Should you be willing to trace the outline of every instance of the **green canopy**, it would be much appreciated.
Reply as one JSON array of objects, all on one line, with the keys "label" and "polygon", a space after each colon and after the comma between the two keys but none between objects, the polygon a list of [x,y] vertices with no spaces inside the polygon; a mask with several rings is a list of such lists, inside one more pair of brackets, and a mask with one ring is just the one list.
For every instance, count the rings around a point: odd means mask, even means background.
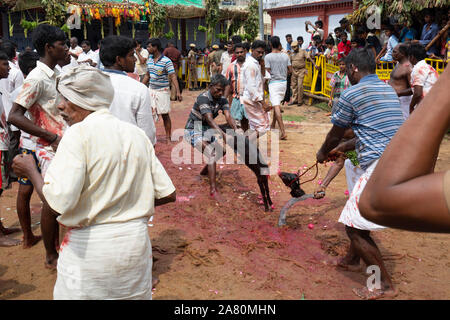
[{"label": "green canopy", "polygon": [[205,8],[204,7],[202,3],[202,0],[155,0],[157,3],[162,5],[169,6],[174,6],[178,5],[185,6],[193,6],[201,8]]}]

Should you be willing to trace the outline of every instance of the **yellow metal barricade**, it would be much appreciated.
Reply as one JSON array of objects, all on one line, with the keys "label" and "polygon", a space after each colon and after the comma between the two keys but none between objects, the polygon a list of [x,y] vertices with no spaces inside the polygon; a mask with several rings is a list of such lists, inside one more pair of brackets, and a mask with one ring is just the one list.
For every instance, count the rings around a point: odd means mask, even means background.
[{"label": "yellow metal barricade", "polygon": [[313,77],[313,73],[312,69],[313,69],[312,63],[308,60],[306,60],[306,69],[307,71],[303,81],[303,85],[304,91],[306,91],[311,92],[311,88]]},{"label": "yellow metal barricade", "polygon": [[437,71],[440,76],[444,70],[445,66],[445,62],[442,60],[438,59],[434,59],[426,58],[425,61],[429,64]]},{"label": "yellow metal barricade", "polygon": [[323,60],[324,64],[322,70],[322,89],[323,95],[329,98],[330,98],[331,91],[332,89],[330,85],[331,78],[333,77],[334,73],[338,71],[339,70],[339,66],[335,64],[330,60],[329,62],[324,59]]},{"label": "yellow metal barricade", "polygon": [[388,82],[390,78],[390,75],[394,67],[394,63],[392,62],[386,62],[382,61],[377,65],[376,74],[378,75],[379,79],[385,81],[383,82]]},{"label": "yellow metal barricade", "polygon": [[[331,93],[330,80],[334,73],[340,69],[332,60],[327,61],[324,55],[314,57],[316,65],[320,67],[320,71],[314,69],[311,62],[307,60],[306,65],[307,72],[303,83],[304,91],[314,94],[324,96],[329,98]],[[383,61],[377,64],[376,73],[380,80],[387,82],[390,80],[390,75],[395,65],[394,62],[383,62]],[[439,74],[442,74],[446,65],[445,61],[438,59],[432,59],[426,58],[426,62],[432,66]],[[320,90],[316,90],[316,85],[317,81],[321,81],[321,85]]]}]

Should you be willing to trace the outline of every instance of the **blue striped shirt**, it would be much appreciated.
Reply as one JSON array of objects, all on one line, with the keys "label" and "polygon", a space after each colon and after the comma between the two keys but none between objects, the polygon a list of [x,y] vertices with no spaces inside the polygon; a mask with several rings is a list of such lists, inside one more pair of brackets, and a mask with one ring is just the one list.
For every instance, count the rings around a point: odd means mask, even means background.
[{"label": "blue striped shirt", "polygon": [[160,56],[156,63],[154,62],[153,55],[150,55],[147,61],[147,67],[150,77],[149,85],[150,83],[150,88],[155,89],[160,89],[169,87],[169,75],[175,73],[172,61],[167,57],[163,55]]},{"label": "blue striped shirt", "polygon": [[372,162],[380,158],[385,149],[404,121],[398,97],[393,88],[380,80],[376,74],[371,74],[362,78],[359,83],[345,90],[341,95],[331,121],[334,125],[345,128],[351,127],[357,137],[356,148],[361,168],[365,170],[369,167]]}]

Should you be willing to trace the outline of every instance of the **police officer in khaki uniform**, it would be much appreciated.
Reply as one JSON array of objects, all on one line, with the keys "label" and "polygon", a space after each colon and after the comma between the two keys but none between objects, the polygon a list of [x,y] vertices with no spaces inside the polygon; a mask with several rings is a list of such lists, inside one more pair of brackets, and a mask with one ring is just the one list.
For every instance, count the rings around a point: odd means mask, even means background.
[{"label": "police officer in khaki uniform", "polygon": [[308,54],[305,50],[300,48],[297,41],[291,42],[292,54],[290,55],[292,68],[293,70],[291,81],[291,87],[293,95],[293,101],[289,105],[297,104],[300,107],[303,103],[303,82],[304,78],[307,73],[306,64],[307,59],[316,67],[314,61],[310,58]]},{"label": "police officer in khaki uniform", "polygon": [[197,60],[196,45],[192,43],[190,46],[191,50],[189,51],[187,59],[189,70],[189,75],[188,79],[189,85],[189,91],[198,90],[198,86],[197,65]]},{"label": "police officer in khaki uniform", "polygon": [[217,73],[218,68],[215,62],[216,59],[215,56],[217,53],[219,48],[220,47],[216,44],[212,46],[213,51],[209,53],[208,57],[207,58],[207,67],[210,77],[211,77]]}]

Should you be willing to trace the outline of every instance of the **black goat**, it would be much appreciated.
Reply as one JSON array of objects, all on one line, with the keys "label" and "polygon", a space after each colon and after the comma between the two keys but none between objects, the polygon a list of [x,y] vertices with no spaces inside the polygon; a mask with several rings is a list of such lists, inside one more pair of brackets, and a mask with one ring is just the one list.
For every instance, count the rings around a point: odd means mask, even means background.
[{"label": "black goat", "polygon": [[[232,136],[228,136],[226,143],[233,148],[234,151],[249,169],[256,175],[258,184],[260,189],[265,209],[265,211],[273,211],[268,182],[269,169],[266,161],[255,144],[250,141],[248,136],[245,136],[235,132],[234,131]],[[227,129],[232,129],[227,125],[220,125],[220,127],[225,133]],[[245,154],[241,153],[245,152]]]}]

